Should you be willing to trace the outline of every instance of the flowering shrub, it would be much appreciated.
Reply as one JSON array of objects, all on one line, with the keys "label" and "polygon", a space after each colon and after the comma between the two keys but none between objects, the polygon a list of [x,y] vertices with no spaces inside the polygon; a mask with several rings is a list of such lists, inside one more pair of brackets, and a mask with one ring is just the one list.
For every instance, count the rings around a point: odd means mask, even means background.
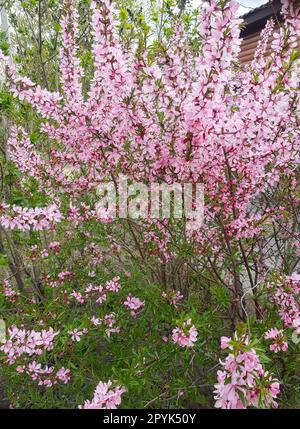
[{"label": "flowering shrub", "polygon": [[[7,337],[2,340],[0,359],[6,397],[14,408],[58,408],[175,407],[262,408],[294,406],[299,392],[299,242],[299,54],[296,41],[300,34],[300,8],[297,2],[282,0],[282,24],[272,40],[271,53],[266,52],[275,22],[269,21],[263,31],[253,61],[243,66],[239,63],[241,19],[237,17],[238,4],[233,1],[204,1],[195,24],[192,18],[172,21],[171,28],[155,40],[149,40],[147,26],[136,27],[132,32],[134,40],[128,39],[118,19],[119,12],[110,0],[91,0],[90,51],[82,52],[79,12],[74,0],[62,0],[60,76],[54,91],[19,75],[17,66],[0,52],[0,64],[5,76],[2,110],[9,126],[1,172],[3,200],[0,205],[0,248],[1,278],[0,313],[7,325]],[[99,184],[110,183],[119,194],[117,212],[121,211],[122,190],[117,177],[125,174],[132,180],[151,187],[154,183],[191,184],[192,208],[197,202],[197,184],[204,185],[205,223],[195,225],[193,216],[146,216],[114,216],[110,209],[99,210]],[[229,353],[223,361],[224,350]]]}]

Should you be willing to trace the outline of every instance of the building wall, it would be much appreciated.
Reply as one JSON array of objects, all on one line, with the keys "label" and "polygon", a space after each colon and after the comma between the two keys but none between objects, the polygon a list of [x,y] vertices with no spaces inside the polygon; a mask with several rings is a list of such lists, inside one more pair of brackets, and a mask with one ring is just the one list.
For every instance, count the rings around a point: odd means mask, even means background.
[{"label": "building wall", "polygon": [[[241,46],[241,51],[239,57],[241,63],[244,64],[249,62],[253,60],[254,55],[260,36],[261,31],[257,31],[243,38],[243,40]],[[266,55],[269,55],[271,52],[271,46],[273,39],[273,37],[271,37],[268,42],[267,48]],[[279,27],[275,27],[274,32],[274,33],[279,31]],[[300,50],[300,38],[298,38],[298,46]]]}]

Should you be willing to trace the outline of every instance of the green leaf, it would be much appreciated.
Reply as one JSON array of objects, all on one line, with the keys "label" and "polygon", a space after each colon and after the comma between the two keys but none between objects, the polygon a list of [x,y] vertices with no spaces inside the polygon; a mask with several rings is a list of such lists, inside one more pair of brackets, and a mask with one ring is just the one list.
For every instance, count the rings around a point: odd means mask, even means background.
[{"label": "green leaf", "polygon": [[0,266],[4,266],[3,267],[8,265],[7,255],[6,255],[2,253],[0,253]]}]

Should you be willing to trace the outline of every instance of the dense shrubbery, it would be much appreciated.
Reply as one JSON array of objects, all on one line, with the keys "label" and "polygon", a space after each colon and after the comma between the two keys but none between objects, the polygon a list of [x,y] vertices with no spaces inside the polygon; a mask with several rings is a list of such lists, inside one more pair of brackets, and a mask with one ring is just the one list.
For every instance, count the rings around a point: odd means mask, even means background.
[{"label": "dense shrubbery", "polygon": [[[183,407],[260,408],[297,406],[299,390],[299,336],[300,330],[299,295],[300,286],[299,263],[299,55],[296,44],[300,29],[300,8],[297,2],[283,1],[284,22],[272,44],[272,54],[266,56],[267,41],[274,32],[271,20],[263,31],[253,63],[241,67],[238,62],[240,21],[236,16],[237,5],[233,2],[211,0],[203,5],[195,28],[189,34],[180,20],[174,21],[173,30],[151,44],[137,31],[135,43],[119,36],[115,10],[109,0],[91,2],[92,63],[77,49],[78,17],[74,0],[64,0],[61,23],[60,82],[59,92],[51,92],[20,76],[8,57],[0,53],[6,80],[1,93],[3,123],[8,132],[1,171],[3,201],[0,206],[2,283],[0,311],[7,327],[7,334],[1,345],[1,376],[6,397],[14,408],[106,408]],[[113,219],[110,211],[99,211],[97,188],[104,181],[112,181],[117,189],[119,174],[150,186],[154,183],[200,183],[204,185],[205,222],[195,228],[191,218],[145,219],[141,217]]]}]

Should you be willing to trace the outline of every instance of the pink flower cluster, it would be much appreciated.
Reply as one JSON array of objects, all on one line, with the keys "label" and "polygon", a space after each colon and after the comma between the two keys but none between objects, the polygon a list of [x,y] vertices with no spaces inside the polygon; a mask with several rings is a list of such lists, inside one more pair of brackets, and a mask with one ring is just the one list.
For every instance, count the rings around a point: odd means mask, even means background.
[{"label": "pink flower cluster", "polygon": [[120,327],[116,326],[115,327],[116,321],[115,314],[113,313],[105,315],[105,316],[103,320],[104,326],[106,326],[106,328],[105,332],[108,337],[110,337],[111,333],[119,333],[120,331]]},{"label": "pink flower cluster", "polygon": [[49,246],[41,251],[41,256],[42,258],[46,258],[50,256],[52,250],[55,256],[58,256],[60,251],[60,243],[56,241],[52,241],[54,242],[50,242]]},{"label": "pink flower cluster", "polygon": [[71,280],[72,276],[72,273],[69,271],[62,271],[58,273],[58,279],[60,284],[62,284],[67,281]]},{"label": "pink flower cluster", "polygon": [[298,335],[299,333],[300,335],[300,317],[295,319],[294,318],[293,324],[293,328],[295,328],[295,329]]},{"label": "pink flower cluster", "polygon": [[90,252],[92,256],[91,264],[95,267],[99,265],[103,262],[104,258],[102,254],[102,252],[100,248],[97,244],[93,243],[90,243],[85,249],[85,250]]},{"label": "pink flower cluster", "polygon": [[[111,280],[107,281],[104,286],[98,285],[100,286],[95,286],[92,284],[90,284],[86,287],[84,296],[82,293],[73,290],[71,295],[78,303],[83,304],[93,295],[96,293],[97,295],[96,303],[101,304],[106,301],[107,297],[107,292],[118,293],[121,288],[120,279],[117,275]],[[94,273],[93,276],[94,278]]]},{"label": "pink flower cluster", "polygon": [[286,327],[292,328],[296,322],[294,321],[300,318],[300,308],[299,304],[300,292],[300,275],[295,273],[292,275],[286,277],[285,281],[283,280],[276,284],[271,284],[267,287],[272,290],[271,298],[278,306],[279,310],[279,314],[284,323]]},{"label": "pink flower cluster", "polygon": [[12,326],[8,329],[9,337],[10,338],[2,340],[2,345],[0,348],[7,356],[7,362],[11,365],[19,361],[18,365],[16,368],[17,373],[21,374],[26,373],[33,381],[37,381],[40,386],[52,387],[60,381],[65,384],[69,383],[71,371],[62,367],[55,372],[54,366],[49,367],[49,366],[42,367],[42,364],[30,359],[34,355],[38,356],[42,355],[45,351],[51,351],[54,346],[54,339],[60,333],[54,331],[53,328],[39,332],[33,330],[29,331]]},{"label": "pink flower cluster", "polygon": [[31,254],[30,256],[32,261],[33,261],[37,260],[39,256],[44,259],[44,258],[48,258],[51,254],[52,251],[55,256],[58,256],[60,251],[60,243],[56,241],[54,241],[49,243],[49,246],[41,250],[39,254],[39,249],[37,245],[35,245],[31,246],[30,251],[31,249]]},{"label": "pink flower cluster", "polygon": [[178,306],[178,304],[181,299],[182,301],[183,295],[178,291],[171,290],[167,292],[162,292],[162,297],[168,301],[170,305],[174,306],[176,309]]},{"label": "pink flower cluster", "polygon": [[2,351],[6,354],[8,363],[13,365],[16,361],[16,360],[24,355],[29,356],[38,355],[42,355],[46,350],[49,351],[53,349],[54,345],[54,341],[55,337],[59,334],[59,331],[55,332],[52,328],[39,332],[32,330],[28,331],[25,329],[20,329],[15,326],[11,326],[8,330],[9,338],[2,340],[2,345],[0,349]]},{"label": "pink flower cluster", "polygon": [[112,292],[118,293],[119,292],[121,287],[120,283],[120,279],[118,275],[111,280],[106,282],[105,287],[106,290]]},{"label": "pink flower cluster", "polygon": [[120,331],[120,327],[116,326],[116,320],[115,315],[116,314],[112,313],[104,316],[103,320],[94,316],[91,319],[92,324],[95,326],[99,326],[103,323],[103,324],[105,328],[105,332],[108,337],[113,333],[119,333]]},{"label": "pink flower cluster", "polygon": [[[57,278],[54,278],[49,275],[46,276],[46,281],[48,285],[54,288],[60,285],[62,285],[66,282],[70,281],[72,278],[73,274],[69,271],[62,271],[57,274]],[[32,250],[34,251],[32,258],[34,261],[36,257],[36,250],[35,252],[33,248]]]},{"label": "pink flower cluster", "polygon": [[19,365],[16,370],[20,374],[25,373],[30,376],[32,380],[37,381],[39,386],[45,386],[49,388],[55,386],[60,380],[63,384],[67,384],[71,378],[71,373],[70,369],[65,369],[67,368],[62,367],[55,373],[54,367],[50,367],[46,366],[43,369],[42,365],[34,360],[27,365]]},{"label": "pink flower cluster", "polygon": [[83,304],[84,304],[85,300],[80,292],[77,292],[73,290],[71,294],[71,295],[78,303]]},{"label": "pink flower cluster", "polygon": [[274,340],[273,344],[270,345],[270,350],[275,352],[276,353],[280,351],[286,351],[288,348],[288,344],[285,340],[283,330],[279,330],[276,328],[272,328],[266,332],[264,336],[265,339],[269,339]]},{"label": "pink flower cluster", "polygon": [[20,293],[14,290],[11,285],[9,281],[10,280],[4,280],[3,283],[3,293],[7,300],[13,303],[17,301],[17,299],[20,294]]},{"label": "pink flower cluster", "polygon": [[[32,229],[36,231],[48,229],[53,229],[56,223],[62,222],[63,217],[56,204],[52,204],[45,208],[24,208],[16,205],[10,206],[6,204],[2,204],[0,207],[0,223],[4,228],[11,229],[18,229],[24,231]],[[9,214],[1,214],[3,211],[11,213]]]},{"label": "pink flower cluster", "polygon": [[138,298],[133,296],[131,295],[133,294],[129,294],[124,302],[124,306],[129,310],[132,317],[136,317],[137,315],[145,305],[145,303]]},{"label": "pink flower cluster", "polygon": [[64,0],[64,13],[61,19],[62,34],[63,40],[62,47],[60,51],[60,66],[62,77],[63,88],[67,98],[72,102],[78,103],[82,101],[82,90],[80,81],[83,71],[80,66],[80,59],[76,56],[77,49],[75,41],[78,33],[78,12],[76,9],[74,0]]},{"label": "pink flower cluster", "polygon": [[41,177],[41,169],[45,166],[40,156],[36,152],[33,144],[31,143],[29,138],[21,127],[13,127],[10,133],[10,137],[8,140],[8,146],[10,153],[10,159],[17,165],[21,172],[26,173],[30,176],[37,178]]},{"label": "pink flower cluster", "polygon": [[176,253],[169,250],[169,244],[171,236],[168,230],[168,220],[164,219],[161,223],[154,220],[149,222],[149,226],[154,226],[157,231],[146,231],[144,235],[144,243],[149,245],[147,250],[150,256],[157,256],[158,260],[162,263],[166,263],[170,261],[176,257]]},{"label": "pink flower cluster", "polygon": [[197,340],[198,333],[197,330],[193,324],[192,326],[192,321],[193,320],[189,319],[187,321],[183,323],[181,327],[178,327],[172,330],[172,339],[174,343],[179,345],[181,347],[186,347],[190,348],[194,346],[194,344]]},{"label": "pink flower cluster", "polygon": [[113,383],[109,380],[107,383],[99,382],[94,392],[94,396],[91,401],[87,400],[84,404],[79,406],[80,409],[116,409],[120,405],[122,397],[126,390],[124,387],[119,386],[112,388]]},{"label": "pink flower cluster", "polygon": [[75,342],[80,342],[82,335],[89,333],[87,328],[83,328],[82,330],[78,330],[77,328],[74,329],[68,332],[68,333],[70,336],[72,341]]},{"label": "pink flower cluster", "polygon": [[249,340],[246,336],[238,337],[236,334],[233,340],[227,337],[221,337],[221,349],[229,348],[230,352],[224,362],[220,361],[223,369],[218,371],[217,376],[218,383],[215,386],[215,398],[216,400],[215,407],[225,409],[244,409],[251,406],[261,408],[277,408],[277,404],[276,399],[280,391],[279,383],[268,372],[264,371],[259,358],[254,348],[250,345]]}]

